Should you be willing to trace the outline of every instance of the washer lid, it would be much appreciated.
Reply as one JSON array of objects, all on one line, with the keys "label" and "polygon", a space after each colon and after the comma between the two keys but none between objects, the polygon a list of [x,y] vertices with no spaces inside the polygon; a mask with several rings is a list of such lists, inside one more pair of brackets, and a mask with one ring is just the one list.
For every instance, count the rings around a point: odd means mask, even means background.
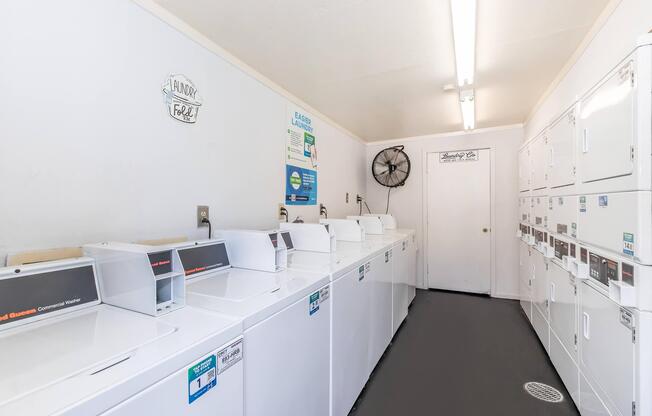
[{"label": "washer lid", "polygon": [[364,256],[353,253],[345,253],[339,250],[333,253],[321,253],[296,250],[288,254],[287,268],[291,270],[301,270],[325,273],[329,274],[332,280],[334,280],[352,269],[365,258]]},{"label": "washer lid", "polygon": [[129,352],[172,333],[177,329],[173,326],[147,316],[101,305],[92,308],[70,313],[28,325],[0,332],[0,368],[3,375],[0,379],[0,406],[82,372],[95,372],[129,357]]},{"label": "washer lid", "polygon": [[230,269],[225,273],[218,275],[224,278],[210,278],[199,279],[189,282],[186,291],[194,293],[219,298],[231,301],[242,302],[267,293],[272,293],[279,290],[280,286],[274,274],[262,272],[256,273],[252,273],[248,272],[240,273],[234,269]]},{"label": "washer lid", "polygon": [[285,270],[274,273],[235,268],[231,268],[213,274],[189,280],[186,287],[187,304],[193,306],[241,318],[245,330],[299,300],[310,295],[329,283],[329,275],[325,273],[315,273],[307,271]]}]

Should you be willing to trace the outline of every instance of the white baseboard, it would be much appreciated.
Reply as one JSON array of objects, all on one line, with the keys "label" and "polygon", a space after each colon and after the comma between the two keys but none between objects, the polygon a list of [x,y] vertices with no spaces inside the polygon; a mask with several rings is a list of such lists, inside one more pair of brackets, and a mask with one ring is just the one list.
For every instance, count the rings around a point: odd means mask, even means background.
[{"label": "white baseboard", "polygon": [[491,297],[496,298],[506,299],[515,300],[520,300],[520,298],[519,294],[498,293],[497,293],[495,294],[491,294]]}]

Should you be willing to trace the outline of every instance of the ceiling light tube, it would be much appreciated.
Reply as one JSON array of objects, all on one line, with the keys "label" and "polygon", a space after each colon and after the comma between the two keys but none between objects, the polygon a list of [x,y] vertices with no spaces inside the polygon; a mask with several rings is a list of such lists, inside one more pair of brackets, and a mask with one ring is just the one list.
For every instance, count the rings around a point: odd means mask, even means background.
[{"label": "ceiling light tube", "polygon": [[451,7],[453,30],[455,54],[456,58],[457,81],[459,86],[472,85],[474,81],[475,49],[476,27],[476,0],[451,0]]},{"label": "ceiling light tube", "polygon": [[475,128],[475,108],[474,91],[470,89],[460,91],[460,103],[463,121],[464,129],[467,130],[471,130]]}]

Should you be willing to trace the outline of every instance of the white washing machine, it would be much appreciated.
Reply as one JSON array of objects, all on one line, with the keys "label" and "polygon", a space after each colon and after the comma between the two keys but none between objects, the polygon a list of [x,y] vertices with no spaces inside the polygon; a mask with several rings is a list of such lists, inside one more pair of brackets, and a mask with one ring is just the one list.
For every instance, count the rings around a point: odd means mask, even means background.
[{"label": "white washing machine", "polygon": [[237,319],[184,306],[159,318],[100,303],[94,260],[88,257],[0,269],[0,369],[0,415],[132,415],[136,414],[179,415],[206,415],[219,408],[227,415],[243,415],[243,377],[242,350],[223,359],[227,351],[236,351],[241,343],[242,323]]},{"label": "white washing machine", "polygon": [[371,343],[371,295],[373,288],[373,275],[370,262],[373,252],[352,249],[346,255],[346,244],[338,242],[338,253],[320,253],[301,251],[295,251],[288,254],[288,269],[293,270],[306,270],[329,274],[331,282],[331,344],[330,367],[330,415],[346,416],[364,387],[372,370],[369,366]]},{"label": "white washing machine", "polygon": [[396,237],[378,236],[376,240],[361,242],[338,241],[336,253],[317,253],[296,250],[288,254],[288,269],[315,271],[330,274],[332,293],[331,348],[331,415],[344,416],[348,414],[389,342],[391,337],[392,320],[391,257],[389,250]]},{"label": "white washing machine", "polygon": [[[196,307],[230,315],[243,320],[245,361],[244,366],[245,416],[260,416],[329,415],[329,386],[330,324],[331,304],[328,274],[291,270],[272,272],[231,268],[225,242],[216,240],[176,244],[187,278],[186,289],[187,303]],[[257,241],[256,232],[238,235],[238,245],[227,246],[241,251],[236,255],[243,263],[254,264],[247,259],[256,255],[256,263],[267,259],[271,263],[262,267],[273,271],[279,265],[276,247],[269,247],[269,256],[249,251],[248,247],[262,249],[267,246],[246,243],[247,234]]]},{"label": "white washing machine", "polygon": [[407,316],[408,312],[408,308],[411,301],[409,292],[410,282],[413,278],[409,274],[415,270],[409,266],[416,263],[416,252],[410,249],[412,242],[413,231],[409,230],[387,230],[384,235],[368,235],[366,240],[371,242],[376,240],[392,247],[390,252],[392,267],[392,335],[395,335],[398,329]]}]

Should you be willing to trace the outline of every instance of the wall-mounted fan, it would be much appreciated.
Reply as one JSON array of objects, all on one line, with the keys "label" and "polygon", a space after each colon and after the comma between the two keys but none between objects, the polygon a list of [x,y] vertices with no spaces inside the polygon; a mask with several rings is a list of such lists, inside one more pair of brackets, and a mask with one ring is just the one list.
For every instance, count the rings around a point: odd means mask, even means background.
[{"label": "wall-mounted fan", "polygon": [[387,197],[386,214],[389,213],[389,209],[390,195],[392,188],[403,186],[409,176],[411,168],[411,163],[409,157],[404,151],[404,146],[400,145],[386,148],[379,152],[373,160],[371,169],[375,180],[380,184],[389,188]]},{"label": "wall-mounted fan", "polygon": [[411,165],[409,157],[404,151],[404,146],[400,145],[387,148],[379,152],[375,157],[372,164],[372,173],[376,181],[381,185],[392,188],[404,185],[410,173]]}]

